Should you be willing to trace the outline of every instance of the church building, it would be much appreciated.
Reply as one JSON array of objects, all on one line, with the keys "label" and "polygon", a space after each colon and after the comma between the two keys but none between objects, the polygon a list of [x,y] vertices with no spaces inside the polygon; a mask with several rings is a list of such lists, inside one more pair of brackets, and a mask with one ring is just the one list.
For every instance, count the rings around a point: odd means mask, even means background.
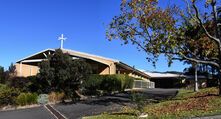
[{"label": "church building", "polygon": [[[64,52],[62,53],[67,53],[71,56],[73,60],[76,59],[84,59],[87,63],[91,65],[93,73],[94,74],[106,75],[117,74],[127,74],[132,77],[144,79],[144,80],[149,81],[149,76],[145,73],[118,60],[107,58],[99,56],[81,52],[76,51],[68,49],[64,49],[63,46],[63,40],[65,40],[65,39],[62,34],[62,36],[58,39],[61,40],[61,47],[60,49]],[[43,60],[47,60],[48,55],[52,54],[54,53],[56,49],[46,49],[44,50],[39,52],[31,55],[22,59],[18,60],[15,65],[16,65],[16,67],[17,75],[23,77],[33,76],[37,74],[39,71],[39,62],[40,64]]]}]

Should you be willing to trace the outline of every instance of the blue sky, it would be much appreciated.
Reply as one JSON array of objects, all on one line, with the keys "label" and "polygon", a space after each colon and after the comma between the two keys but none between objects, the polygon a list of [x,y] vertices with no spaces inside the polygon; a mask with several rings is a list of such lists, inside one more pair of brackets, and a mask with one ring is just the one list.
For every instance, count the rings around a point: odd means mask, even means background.
[{"label": "blue sky", "polygon": [[[151,63],[147,62],[145,53],[137,51],[136,47],[131,45],[121,46],[121,41],[115,40],[110,42],[105,37],[105,30],[106,26],[111,20],[113,16],[119,14],[120,0],[0,0],[0,18],[1,42],[0,55],[1,53],[0,65],[6,68],[10,65],[11,62],[15,62],[24,57],[48,48],[59,48],[60,44],[58,40],[59,35],[63,33],[68,38],[64,44],[64,48],[80,51],[120,60],[132,66],[135,65],[136,68],[153,71],[182,71],[186,66],[179,62],[175,62],[171,67],[167,67],[167,62],[164,57],[161,57],[157,64],[156,68],[153,67]],[[168,4],[165,2],[160,4],[163,5]]]}]

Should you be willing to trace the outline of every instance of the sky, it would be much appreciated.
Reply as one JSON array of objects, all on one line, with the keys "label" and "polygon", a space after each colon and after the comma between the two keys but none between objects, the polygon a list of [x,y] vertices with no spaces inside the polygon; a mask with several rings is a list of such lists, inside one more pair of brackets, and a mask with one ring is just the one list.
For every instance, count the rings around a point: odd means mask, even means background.
[{"label": "sky", "polygon": [[[57,38],[63,33],[67,39],[64,43],[64,48],[75,50],[119,60],[137,68],[150,71],[183,71],[187,66],[180,62],[174,62],[171,67],[168,67],[167,61],[162,55],[154,68],[151,63],[147,62],[146,57],[148,56],[143,52],[139,52],[136,47],[130,44],[121,46],[122,41],[118,40],[108,41],[105,36],[105,31],[108,24],[114,16],[120,13],[120,0],[1,0],[0,3],[0,47],[0,65],[6,68],[12,63],[14,63],[20,59],[48,48],[60,48],[60,42]],[[169,0],[163,0],[165,1],[159,4],[163,6],[167,4]]]}]

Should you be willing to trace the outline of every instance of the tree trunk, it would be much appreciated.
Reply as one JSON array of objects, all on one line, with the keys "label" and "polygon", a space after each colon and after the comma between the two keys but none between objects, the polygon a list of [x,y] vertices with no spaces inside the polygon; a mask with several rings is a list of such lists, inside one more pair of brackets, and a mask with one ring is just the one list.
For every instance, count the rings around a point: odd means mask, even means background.
[{"label": "tree trunk", "polygon": [[219,92],[219,96],[221,96],[221,84],[220,86],[221,78],[220,80],[221,74],[221,69],[219,70],[217,71],[219,71],[218,74],[218,82]]},{"label": "tree trunk", "polygon": [[219,96],[221,96],[221,86],[220,83],[221,85],[221,80],[219,76],[218,82],[219,92]]},{"label": "tree trunk", "polygon": [[198,87],[198,83],[197,70],[197,64],[195,64],[195,80],[194,91],[197,92],[199,91]]}]

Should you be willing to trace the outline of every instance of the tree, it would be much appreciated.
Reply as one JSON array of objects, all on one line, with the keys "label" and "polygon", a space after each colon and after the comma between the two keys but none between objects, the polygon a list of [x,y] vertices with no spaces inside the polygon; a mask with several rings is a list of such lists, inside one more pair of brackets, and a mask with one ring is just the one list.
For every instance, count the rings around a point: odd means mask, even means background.
[{"label": "tree", "polygon": [[52,82],[54,79],[54,67],[53,69],[50,65],[50,56],[49,59],[44,61],[39,64],[39,69],[40,67],[39,72],[41,72],[37,74],[37,76],[36,80],[32,80],[35,81],[32,83],[36,85],[35,86],[33,86],[37,88],[39,93],[48,93],[52,90],[55,90],[53,84],[52,86]]},{"label": "tree", "polygon": [[49,56],[48,60],[45,61],[40,64],[40,71],[39,75],[38,75],[41,80],[45,82],[44,84],[46,84],[45,87],[50,87],[50,90],[53,91],[58,91],[63,92],[69,97],[73,100],[77,97],[79,93],[77,91],[80,87],[81,84],[83,80],[86,80],[88,75],[91,73],[91,69],[90,67],[84,60],[78,59],[73,60],[68,53],[63,53],[61,49],[57,49],[53,55],[51,56]]},{"label": "tree", "polygon": [[0,66],[0,83],[4,83],[5,81],[5,79],[4,68]]},{"label": "tree", "polygon": [[10,80],[15,77],[16,77],[17,74],[16,67],[12,62],[10,65],[11,66],[9,66],[7,71],[5,71],[4,75],[5,73],[5,79],[6,83],[11,81],[8,80]]},{"label": "tree", "polygon": [[[168,60],[169,66],[174,60],[189,61],[199,64],[206,64],[215,67],[219,70],[219,75],[221,72],[221,35],[220,29],[221,25],[219,21],[220,20],[218,16],[220,13],[216,6],[218,4],[216,0],[211,0],[205,1],[205,7],[197,7],[198,3],[203,2],[194,0],[188,1],[186,0],[186,9],[179,8],[175,6],[170,6],[163,8],[158,5],[158,0],[122,0],[121,9],[121,14],[114,17],[112,21],[109,25],[107,31],[107,38],[110,40],[114,39],[118,39],[123,40],[125,44],[130,43],[130,42],[138,47],[139,50],[142,50],[147,53],[147,60],[152,62],[154,65],[160,55],[163,54]],[[204,9],[205,13],[200,13],[200,8]],[[221,85],[219,85],[219,93],[221,96]],[[220,78],[219,82],[221,82],[221,76]]]}]

